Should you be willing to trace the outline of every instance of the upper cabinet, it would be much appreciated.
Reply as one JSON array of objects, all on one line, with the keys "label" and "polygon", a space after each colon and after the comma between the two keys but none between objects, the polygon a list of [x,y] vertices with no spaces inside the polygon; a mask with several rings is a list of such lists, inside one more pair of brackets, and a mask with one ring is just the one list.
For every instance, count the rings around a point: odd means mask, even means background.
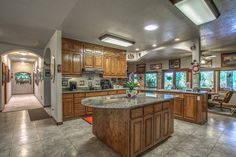
[{"label": "upper cabinet", "polygon": [[62,74],[67,75],[80,75],[82,72],[82,57],[80,52],[82,47],[81,43],[73,40],[63,38],[62,41]]},{"label": "upper cabinet", "polygon": [[127,67],[126,56],[122,50],[115,49],[101,46],[87,43],[84,43],[74,40],[62,38],[62,74],[65,75],[78,75],[82,74],[82,68],[90,68],[103,69],[104,71],[103,76],[106,77],[114,77],[123,78],[127,77]]},{"label": "upper cabinet", "polygon": [[84,67],[87,68],[96,68],[103,69],[103,47],[95,46],[91,44],[85,44],[83,45],[84,49],[83,53],[84,57]]}]

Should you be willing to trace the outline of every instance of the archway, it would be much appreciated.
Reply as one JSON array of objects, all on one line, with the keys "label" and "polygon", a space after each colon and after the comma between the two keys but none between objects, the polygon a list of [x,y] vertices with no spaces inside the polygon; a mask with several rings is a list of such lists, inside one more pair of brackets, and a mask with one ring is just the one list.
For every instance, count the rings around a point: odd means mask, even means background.
[{"label": "archway", "polygon": [[28,50],[22,49],[13,49],[15,50],[10,50],[1,54],[1,74],[3,75],[2,80],[2,85],[1,92],[1,96],[5,98],[1,102],[1,108],[4,108],[4,112],[13,111],[25,110],[35,108],[43,107],[43,91],[42,70],[43,60],[41,56],[37,53]]}]

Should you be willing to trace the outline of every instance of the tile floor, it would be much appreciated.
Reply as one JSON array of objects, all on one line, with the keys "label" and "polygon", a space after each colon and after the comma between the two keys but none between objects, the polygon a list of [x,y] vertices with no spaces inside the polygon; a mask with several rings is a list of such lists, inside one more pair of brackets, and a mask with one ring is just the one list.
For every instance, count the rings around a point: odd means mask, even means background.
[{"label": "tile floor", "polygon": [[4,109],[3,112],[16,111],[26,110],[30,109],[41,108],[42,106],[36,97],[32,94],[26,94],[22,95],[13,95],[9,101],[8,104],[6,104]]},{"label": "tile floor", "polygon": [[[16,112],[0,113],[0,157],[69,157],[77,156],[80,157],[119,157],[119,155],[114,152],[92,135],[92,126],[80,119],[70,121],[66,121],[63,125],[56,126],[52,119],[43,120],[31,122],[27,111],[20,111]],[[166,142],[143,155],[145,157],[189,157],[193,156],[206,157],[206,156],[213,157],[236,157],[236,119],[217,115],[209,114],[209,119],[208,123],[202,126],[189,123],[177,120],[175,120],[175,131],[172,137],[169,138]]]}]

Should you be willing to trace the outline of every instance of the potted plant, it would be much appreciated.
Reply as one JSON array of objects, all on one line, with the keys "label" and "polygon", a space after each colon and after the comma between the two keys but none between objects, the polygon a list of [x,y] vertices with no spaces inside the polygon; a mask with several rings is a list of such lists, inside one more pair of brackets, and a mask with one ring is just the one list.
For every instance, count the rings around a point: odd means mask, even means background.
[{"label": "potted plant", "polygon": [[135,96],[137,92],[136,92],[135,88],[140,86],[139,85],[137,82],[134,82],[134,73],[131,73],[130,75],[130,79],[127,83],[126,81],[126,85],[125,83],[126,87],[128,87],[128,90],[126,91],[127,97],[131,98]]}]

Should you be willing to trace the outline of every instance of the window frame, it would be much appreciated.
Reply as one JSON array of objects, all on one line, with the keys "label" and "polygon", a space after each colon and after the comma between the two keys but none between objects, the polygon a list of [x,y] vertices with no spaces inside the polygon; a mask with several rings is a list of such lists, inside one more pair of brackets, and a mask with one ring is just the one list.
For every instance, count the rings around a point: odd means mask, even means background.
[{"label": "window frame", "polygon": [[[144,75],[144,87],[147,88],[158,88],[158,72],[152,71],[154,72],[150,71],[148,73],[147,71]],[[155,87],[152,87],[146,86],[146,74],[149,74],[152,73],[156,74],[156,83],[157,83]]]},{"label": "window frame", "polygon": [[[217,88],[218,86],[218,91],[221,92],[225,92],[228,90],[221,89],[220,84],[220,80],[221,82],[220,77],[220,72],[223,71],[236,71],[236,69],[222,69],[218,70],[218,84]],[[236,93],[236,90],[234,90],[234,93]]]},{"label": "window frame", "polygon": [[162,89],[164,89],[164,82],[165,84],[164,80],[165,82],[164,77],[165,73],[173,72],[173,84],[175,87],[176,90],[176,72],[186,72],[186,82],[190,82],[190,88],[192,88],[192,70],[190,69],[169,69],[167,70],[163,70],[162,73]]},{"label": "window frame", "polygon": [[[213,72],[214,77],[213,77],[213,81],[214,81],[214,87],[212,88],[212,92],[216,91],[216,87],[217,85],[216,84],[217,83],[217,80],[216,80],[216,70],[213,69],[201,69],[199,74],[201,75],[200,73],[202,72],[210,72],[211,71]],[[200,78],[199,83],[201,82],[201,78]],[[203,89],[205,89],[205,88],[199,87]],[[218,83],[218,84],[220,84]],[[201,77],[201,76],[200,76]],[[219,81],[220,81],[220,80]],[[200,85],[201,86],[201,85]]]}]

